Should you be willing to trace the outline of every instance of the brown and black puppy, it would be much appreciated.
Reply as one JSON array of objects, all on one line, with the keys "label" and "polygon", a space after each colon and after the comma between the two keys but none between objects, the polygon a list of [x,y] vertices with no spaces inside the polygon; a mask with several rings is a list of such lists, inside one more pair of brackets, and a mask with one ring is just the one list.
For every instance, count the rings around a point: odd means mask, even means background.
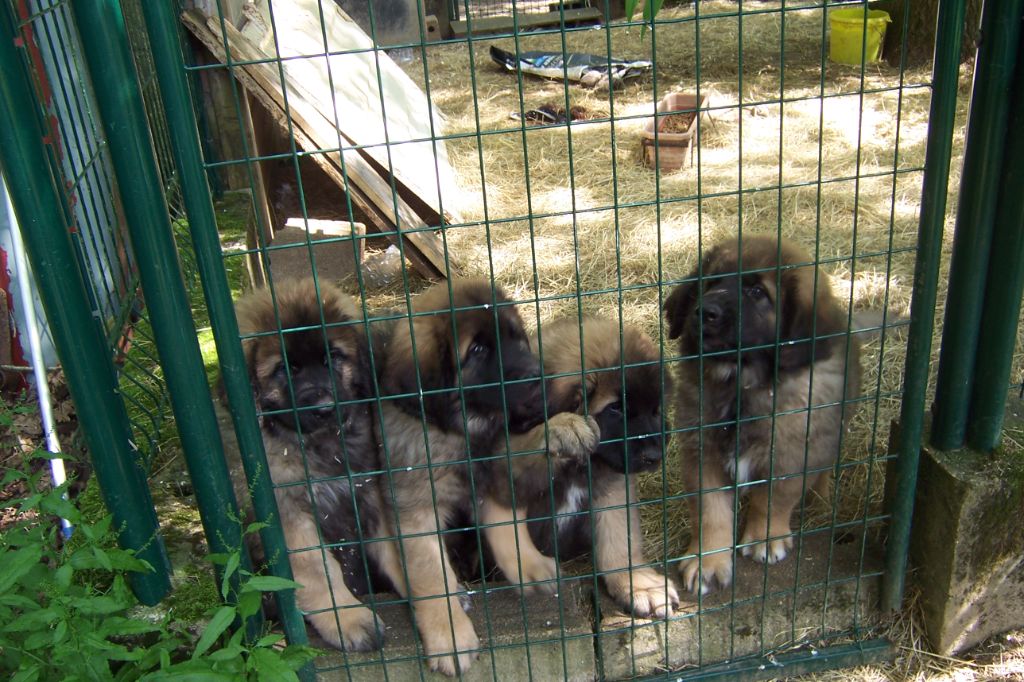
[{"label": "brown and black puppy", "polygon": [[[379,469],[369,401],[373,392],[362,316],[348,297],[322,281],[318,293],[312,279],[286,282],[276,286],[273,298],[269,289],[258,290],[239,300],[236,307],[245,357],[260,418],[264,444],[295,580],[304,586],[296,592],[297,603],[318,633],[331,645],[350,651],[372,650],[382,645],[382,623],[355,597],[370,590],[360,540],[372,534],[383,517],[377,485],[366,473]],[[337,549],[324,549],[326,543],[338,543]]]},{"label": "brown and black puppy", "polygon": [[839,455],[841,435],[857,405],[845,403],[859,395],[861,372],[858,343],[848,333],[848,318],[831,292],[827,275],[814,267],[813,258],[792,242],[764,236],[744,236],[741,244],[736,241],[720,243],[707,252],[698,269],[666,299],[665,306],[671,339],[679,338],[681,355],[676,428],[682,429],[684,473],[693,532],[687,558],[680,565],[682,581],[689,590],[705,592],[731,583],[733,572],[733,485],[749,497],[740,543],[742,555],[771,564],[784,559],[792,545],[791,514],[808,488],[828,491],[831,471]]},{"label": "brown and black puppy", "polygon": [[499,433],[533,424],[543,418],[538,362],[532,354],[520,316],[503,292],[481,278],[437,284],[414,299],[411,318],[395,322],[383,346],[381,427],[387,476],[382,493],[391,509],[387,519],[389,536],[401,539],[387,544],[388,558],[383,567],[400,593],[411,600],[415,619],[431,668],[449,675],[465,672],[478,653],[479,640],[461,604],[456,576],[440,535],[462,518],[472,518],[473,502],[469,478],[473,458],[488,455]]},{"label": "brown and black puppy", "polygon": [[[557,589],[555,560],[569,560],[594,548],[595,565],[612,597],[625,609],[643,617],[670,615],[679,598],[670,580],[645,564],[635,474],[660,467],[664,449],[662,418],[662,370],[657,347],[641,331],[613,320],[589,317],[580,322],[576,317],[541,326],[542,360],[548,383],[549,420],[528,432],[510,437],[510,460],[491,462],[481,520],[491,525],[484,530],[498,566],[508,578],[548,592]],[[529,533],[521,532],[526,519]]]}]

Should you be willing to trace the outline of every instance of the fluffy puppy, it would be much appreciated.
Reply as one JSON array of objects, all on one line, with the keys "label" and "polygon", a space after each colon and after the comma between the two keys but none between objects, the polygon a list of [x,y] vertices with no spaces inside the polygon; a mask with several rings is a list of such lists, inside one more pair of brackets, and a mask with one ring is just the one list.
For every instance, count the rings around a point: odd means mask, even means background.
[{"label": "fluffy puppy", "polygon": [[485,280],[471,279],[438,284],[415,298],[410,319],[397,321],[383,346],[382,393],[393,397],[382,403],[380,416],[387,472],[383,494],[391,509],[387,517],[389,535],[399,539],[386,545],[389,555],[383,567],[400,593],[411,600],[417,626],[431,669],[450,675],[465,672],[477,655],[479,640],[459,598],[460,588],[441,535],[460,518],[473,518],[469,480],[472,458],[489,454],[499,432],[543,419],[538,365],[519,315],[504,293]]},{"label": "fluffy puppy", "polygon": [[[382,623],[354,595],[366,593],[369,587],[360,540],[381,520],[381,502],[376,484],[365,474],[378,468],[372,416],[366,401],[372,396],[365,331],[361,325],[350,324],[364,319],[350,299],[332,286],[321,281],[318,294],[312,279],[277,284],[273,298],[269,289],[259,289],[239,300],[236,307],[246,363],[260,417],[262,434],[294,578],[304,586],[296,592],[297,603],[318,633],[331,645],[350,651],[372,650],[382,645]],[[339,543],[333,550],[324,546]]]},{"label": "fluffy puppy", "polygon": [[[489,524],[484,530],[497,565],[509,579],[551,591],[557,588],[555,559],[566,560],[593,549],[595,563],[611,596],[624,608],[642,617],[670,615],[679,600],[672,582],[644,563],[635,473],[659,468],[665,447],[662,432],[662,373],[657,348],[642,332],[625,324],[621,331],[618,321],[590,317],[565,319],[541,327],[542,358],[548,383],[549,421],[509,440],[513,452],[508,460],[491,462],[481,520]],[[530,533],[522,532],[525,519]]]},{"label": "fluffy puppy", "polygon": [[731,584],[733,569],[733,497],[736,486],[749,497],[740,543],[742,555],[771,564],[782,560],[793,545],[790,516],[808,487],[827,492],[831,471],[839,454],[841,434],[857,406],[844,404],[859,395],[861,372],[858,343],[848,333],[847,316],[831,292],[827,276],[815,268],[813,259],[793,242],[765,236],[744,236],[741,242],[723,242],[708,250],[699,267],[665,301],[670,339],[680,339],[680,379],[677,394],[677,428],[682,429],[684,480],[694,530],[687,558],[680,563],[682,583],[693,592]]}]

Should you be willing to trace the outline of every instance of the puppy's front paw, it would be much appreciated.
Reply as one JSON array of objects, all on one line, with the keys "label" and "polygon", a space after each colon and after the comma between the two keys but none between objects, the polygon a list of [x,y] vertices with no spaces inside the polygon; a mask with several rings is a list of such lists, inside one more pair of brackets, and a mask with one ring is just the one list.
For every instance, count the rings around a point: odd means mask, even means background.
[{"label": "puppy's front paw", "polygon": [[[466,618],[464,623],[459,623],[458,619],[454,619],[455,638],[453,647],[451,638],[452,630],[446,623],[439,637],[424,638],[424,643],[429,660],[430,669],[448,676],[453,677],[459,674],[465,674],[478,656],[479,640],[470,622]],[[448,655],[435,656],[443,653]]]},{"label": "puppy's front paw", "polygon": [[[685,588],[693,593],[707,594],[715,589],[728,587],[732,581],[733,571],[732,548],[726,548],[718,551],[686,559],[680,563],[680,577]],[[688,554],[700,554],[697,547],[691,546]]]},{"label": "puppy's front paw", "polygon": [[759,538],[745,532],[740,544],[753,543],[741,548],[741,554],[761,563],[774,564],[784,560],[793,546],[792,536],[773,539],[767,542],[758,542]]},{"label": "puppy's front paw", "polygon": [[651,618],[663,618],[672,615],[673,609],[679,605],[678,595],[672,581],[651,568],[643,568],[628,572],[614,573],[603,576],[610,594],[622,608],[630,611],[638,617]]},{"label": "puppy's front paw", "polygon": [[[382,647],[384,639],[384,629],[383,622],[368,607],[338,608],[336,621],[334,611],[325,611],[308,616],[309,620],[321,637],[334,647],[350,652],[378,650]],[[339,638],[339,623],[342,631]]]},{"label": "puppy's front paw", "polygon": [[554,594],[558,591],[557,572],[557,562],[552,558],[536,552],[531,555],[522,555],[521,560],[521,582],[525,584],[526,590],[531,593],[542,594]]},{"label": "puppy's front paw", "polygon": [[[478,655],[479,641],[472,624],[465,612],[459,608],[457,599],[434,601],[421,603],[417,610],[417,623],[430,669],[448,676],[466,673]],[[449,619],[449,608],[453,609]]]},{"label": "puppy's front paw", "polygon": [[566,412],[553,415],[547,423],[548,450],[553,456],[580,459],[588,458],[595,449],[600,439],[600,430],[596,421],[592,417]]}]

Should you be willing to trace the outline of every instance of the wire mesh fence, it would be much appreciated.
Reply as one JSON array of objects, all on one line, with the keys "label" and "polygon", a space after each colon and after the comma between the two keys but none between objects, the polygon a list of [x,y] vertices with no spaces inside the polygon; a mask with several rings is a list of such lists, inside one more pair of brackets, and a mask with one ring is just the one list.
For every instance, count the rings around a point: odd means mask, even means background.
[{"label": "wire mesh fence", "polygon": [[[181,7],[180,24],[157,25],[142,4],[121,2],[178,255],[193,294],[197,326],[211,322],[222,385],[239,436],[225,433],[239,500],[272,529],[255,560],[304,585],[278,607],[290,638],[301,642],[304,617],[313,643],[337,650],[316,661],[324,675],[423,677],[427,670],[487,678],[592,679],[700,675],[770,676],[870,660],[889,652],[876,633],[883,582],[904,571],[905,550],[883,549],[895,500],[914,493],[892,487],[894,422],[906,413],[904,381],[927,381],[928,349],[907,345],[907,321],[922,257],[918,228],[934,80],[927,69],[829,58],[836,36],[828,3],[706,2],[662,8],[652,24],[613,19],[596,28],[562,26],[429,42],[422,17],[411,60],[383,51],[375,14],[368,34],[333,1],[297,0]],[[135,340],[142,375],[122,375],[148,401],[163,395],[156,351]],[[210,157],[182,168],[182,133],[197,117],[210,121]],[[145,29],[170,33],[186,48],[184,68],[154,57]],[[92,259],[124,267],[120,301],[139,303],[129,248]],[[210,211],[205,179],[216,176],[232,199]],[[86,246],[123,235],[114,212]],[[175,68],[192,89],[173,91],[155,71]],[[59,3],[21,26],[68,15]],[[170,111],[174,97],[195,99],[196,112]],[[203,187],[187,212],[189,177]],[[205,520],[224,498],[213,492],[203,508]],[[73,56],[75,48],[57,43],[44,51]],[[461,8],[486,15],[485,2]],[[189,456],[194,476],[204,460]]]},{"label": "wire mesh fence", "polygon": [[115,179],[96,108],[90,76],[81,59],[81,43],[68,2],[44,1],[19,4],[15,8],[19,21],[19,37],[32,47],[27,51],[43,122],[49,131],[48,146],[54,166],[54,181],[59,183],[63,209],[75,228],[72,234],[79,265],[87,278],[88,293],[94,316],[100,322],[119,374],[119,380],[140,451],[148,458],[156,453],[173,432],[167,425],[168,399],[140,292],[138,275],[128,237],[120,218]]},{"label": "wire mesh fence", "polygon": [[[876,619],[888,430],[900,407],[903,339],[886,325],[907,314],[911,291],[895,284],[913,270],[924,149],[909,143],[927,129],[929,73],[889,67],[850,68],[829,62],[825,8],[702,3],[664,11],[653,29],[620,21],[595,30],[549,30],[419,45],[399,73],[386,57],[336,30],[337,16],[307,25],[274,9],[236,33],[219,17],[190,16],[185,23],[217,59],[197,66],[203,76],[226,68],[234,78],[235,115],[243,119],[245,94],[279,125],[255,128],[255,148],[223,163],[262,161],[275,236],[257,247],[272,293],[246,299],[239,316],[267,444],[286,533],[308,515],[322,521],[291,557],[312,632],[346,652],[321,662],[324,672],[383,666],[393,675],[422,673],[422,662],[450,674],[473,667],[499,677],[524,660],[531,675],[626,677],[804,652],[836,643],[868,643]],[[718,387],[725,396],[706,413],[660,407],[711,395],[719,360],[709,343],[677,347],[663,314],[672,292],[699,276],[713,281],[761,278],[778,321],[741,353],[743,382]],[[512,55],[580,53],[652,64],[637,77],[608,74],[601,90],[494,64],[492,46]],[[653,170],[640,162],[643,124],[668,137],[668,114],[654,118],[656,103],[675,89],[694,93],[704,106],[686,111],[695,130],[682,170]],[[767,383],[782,386],[788,373],[778,339],[811,343],[811,357],[847,357],[824,348],[865,345],[863,391],[857,371],[811,361],[812,384],[756,407],[757,372],[777,372]],[[314,414],[320,404],[341,405],[327,423],[342,430],[347,465],[333,465]],[[536,396],[510,345],[528,332],[546,380]],[[372,360],[320,378],[328,385],[310,399],[304,347],[312,346],[313,365],[333,367],[366,351]],[[356,164],[374,159],[390,187],[391,220],[380,218],[371,183]],[[701,271],[698,262],[737,234],[752,256]],[[807,288],[810,327],[796,332],[783,293],[792,285]],[[435,245],[449,283],[428,287],[416,262]],[[418,104],[420,128],[398,117],[397,94]],[[390,241],[413,267],[388,272],[384,266]],[[297,218],[310,237],[278,241],[276,231]],[[370,430],[380,441],[381,459],[368,458],[357,443]],[[754,257],[759,233],[785,239],[783,245]],[[762,470],[748,459],[759,441],[773,455]],[[305,453],[297,470],[274,462],[282,451]],[[371,374],[363,393],[339,378],[359,371]],[[524,406],[548,406],[542,426],[534,427]],[[838,481],[813,493],[809,473]],[[288,280],[297,274],[317,275],[298,292]],[[349,492],[331,513],[321,507],[343,488]],[[724,466],[703,458],[720,441]],[[881,322],[861,324],[861,311],[876,311]],[[243,259],[254,249],[235,249],[224,256]],[[481,375],[486,355],[501,366]],[[333,220],[340,232],[315,234]],[[712,464],[732,473],[715,479]]]}]

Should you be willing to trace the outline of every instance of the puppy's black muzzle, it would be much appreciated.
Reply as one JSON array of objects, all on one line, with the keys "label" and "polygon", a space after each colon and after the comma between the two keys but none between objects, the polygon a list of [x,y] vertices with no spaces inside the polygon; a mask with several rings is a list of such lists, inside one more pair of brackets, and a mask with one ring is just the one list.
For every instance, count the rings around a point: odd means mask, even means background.
[{"label": "puppy's black muzzle", "polygon": [[719,285],[703,294],[700,307],[691,317],[688,332],[692,338],[701,338],[700,348],[705,352],[710,353],[736,349],[737,342],[736,313],[738,290],[736,286]]},{"label": "puppy's black muzzle", "polygon": [[544,419],[544,406],[542,384],[539,365],[535,365],[519,375],[508,379],[509,383],[505,383],[505,399],[509,414],[509,429],[515,432],[523,432],[541,423]]},{"label": "puppy's black muzzle", "polygon": [[649,417],[642,417],[631,419],[628,425],[628,435],[623,438],[620,414],[618,426],[605,420],[598,421],[602,429],[601,442],[593,455],[617,472],[634,473],[654,470],[660,465],[664,452],[664,439],[661,433],[660,420]]},{"label": "puppy's black muzzle", "polygon": [[309,386],[296,391],[295,400],[300,425],[304,432],[311,432],[335,420],[336,405],[331,392],[320,387]]}]

